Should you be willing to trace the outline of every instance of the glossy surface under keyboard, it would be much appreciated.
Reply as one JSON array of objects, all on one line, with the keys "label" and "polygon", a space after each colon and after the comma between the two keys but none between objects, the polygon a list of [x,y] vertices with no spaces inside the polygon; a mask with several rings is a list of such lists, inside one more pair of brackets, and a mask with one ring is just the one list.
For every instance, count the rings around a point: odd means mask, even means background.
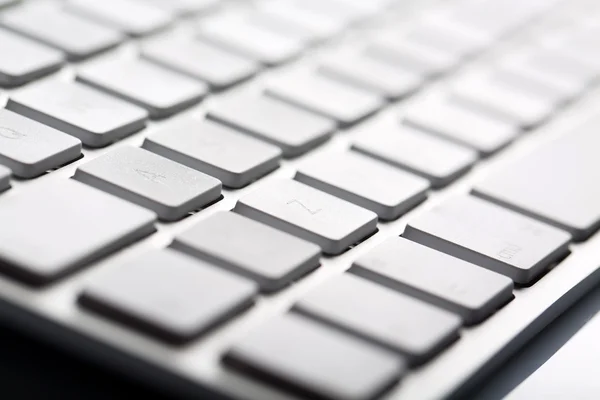
[{"label": "glossy surface under keyboard", "polygon": [[112,367],[194,397],[214,395],[243,399],[430,399],[458,397],[600,280],[599,202],[595,184],[600,178],[598,126],[600,60],[593,15],[600,15],[591,1],[368,1],[352,0],[208,1],[76,0],[61,2],[25,2],[0,9],[0,49],[20,55],[0,62],[3,109],[0,123],[0,318]]}]

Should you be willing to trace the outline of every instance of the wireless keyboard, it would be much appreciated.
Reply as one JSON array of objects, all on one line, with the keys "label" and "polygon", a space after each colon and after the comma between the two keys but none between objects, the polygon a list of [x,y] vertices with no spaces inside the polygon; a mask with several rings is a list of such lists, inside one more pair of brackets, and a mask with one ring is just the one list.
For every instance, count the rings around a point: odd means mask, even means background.
[{"label": "wireless keyboard", "polygon": [[172,392],[174,397],[252,399],[459,399],[600,280],[600,226],[599,91],[594,85],[600,75],[598,5],[593,1],[503,0],[411,1],[367,0],[123,0],[9,1],[0,1],[0,79],[4,108],[0,110],[0,315],[4,322],[115,370]]}]

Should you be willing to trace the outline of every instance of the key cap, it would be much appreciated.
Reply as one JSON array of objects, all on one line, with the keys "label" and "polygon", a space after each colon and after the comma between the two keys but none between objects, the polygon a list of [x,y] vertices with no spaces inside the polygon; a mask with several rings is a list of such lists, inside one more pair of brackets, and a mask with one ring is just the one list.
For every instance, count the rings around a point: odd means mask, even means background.
[{"label": "key cap", "polygon": [[154,211],[160,219],[170,221],[181,219],[190,212],[200,208],[218,199],[221,194],[221,182],[214,178],[140,148],[126,146],[117,148],[106,154],[82,165],[77,169],[74,178],[80,181]]},{"label": "key cap", "polygon": [[217,178],[226,186],[234,188],[242,187],[270,172],[278,167],[281,156],[280,150],[276,147],[210,121],[189,118],[178,120],[161,128],[157,133],[145,139],[143,147],[157,154]]},{"label": "key cap", "polygon": [[14,196],[0,198],[0,271],[24,282],[34,285],[41,285],[50,283],[98,258],[127,245],[155,231],[153,224],[156,217],[154,213],[70,179],[52,181],[21,192]]},{"label": "key cap", "polygon": [[504,64],[498,72],[503,79],[510,80],[518,85],[522,85],[543,95],[553,98],[558,102],[564,102],[578,96],[590,86],[598,75],[597,69],[592,66],[560,52],[548,49],[528,53],[508,61]]},{"label": "key cap", "polygon": [[506,277],[400,237],[394,237],[387,240],[354,262],[349,272],[359,276],[460,315],[465,324],[474,324],[482,321],[512,299],[513,282]]},{"label": "key cap", "polygon": [[562,137],[539,148],[525,157],[517,160],[483,180],[475,186],[474,191],[477,195],[548,223],[570,232],[577,241],[585,240],[600,227],[600,194],[595,189],[600,178],[599,158],[597,152],[600,141],[596,134],[597,119],[591,119],[588,123]]},{"label": "key cap", "polygon": [[409,222],[403,236],[414,241],[456,257],[507,276],[518,284],[530,284],[553,264],[557,262],[568,254],[568,245],[571,238],[568,233],[533,219],[472,196],[460,196],[449,200],[429,212]]},{"label": "key cap", "polygon": [[451,343],[458,339],[461,320],[459,316],[351,274],[346,273],[330,279],[303,297],[294,307],[296,311],[378,344],[405,356],[411,364],[420,365],[438,353]]},{"label": "key cap", "polygon": [[457,56],[437,50],[433,48],[413,42],[394,34],[395,35],[381,35],[373,40],[364,50],[367,55],[381,61],[406,71],[414,73],[426,78],[435,77],[447,72],[458,65],[459,59]]},{"label": "key cap", "polygon": [[379,161],[357,152],[348,151],[344,153],[326,154],[312,158],[307,163],[301,164],[294,179],[374,212],[382,219],[392,220],[397,218],[408,210],[426,199],[429,182],[422,178],[392,167]]},{"label": "key cap", "polygon": [[4,11],[0,17],[0,25],[65,52],[69,60],[79,60],[91,56],[115,46],[125,39],[116,31],[80,17],[64,11],[53,5],[37,4],[30,4]]},{"label": "key cap", "polygon": [[191,106],[199,102],[206,94],[208,90],[207,86],[203,83],[143,60],[128,60],[113,58],[106,58],[94,62],[79,69],[77,75],[77,80],[133,103],[147,109],[151,118],[164,118]]},{"label": "key cap", "polygon": [[375,16],[380,10],[380,5],[373,1],[368,2],[360,1],[354,2],[334,0],[292,0],[296,5],[328,17],[335,17],[344,25],[356,24],[368,18]]},{"label": "key cap", "polygon": [[10,54],[10,57],[3,57],[0,61],[0,84],[4,86],[14,86],[24,84],[53,72],[59,69],[63,62],[63,55],[58,51],[13,33],[7,30],[2,29],[0,32],[0,54]]},{"label": "key cap", "polygon": [[402,119],[404,123],[451,140],[463,145],[473,148],[485,156],[490,155],[510,144],[520,133],[519,127],[504,120],[496,119],[463,106],[449,98],[431,98],[416,104],[408,109]]},{"label": "key cap", "polygon": [[48,170],[59,167],[81,156],[81,142],[77,139],[37,122],[5,109],[0,109],[0,162],[12,170],[15,176],[23,178],[31,178],[42,174]]},{"label": "key cap", "polygon": [[327,76],[364,90],[371,91],[378,95],[392,100],[407,96],[420,88],[423,83],[423,79],[416,74],[404,71],[388,63],[382,62],[366,54],[354,52],[349,54],[338,54],[323,61],[319,67],[319,71]]},{"label": "key cap", "polygon": [[282,35],[278,32],[271,30],[267,27],[254,21],[242,14],[221,15],[207,19],[203,19],[198,28],[198,34],[200,38],[249,58],[270,66],[280,64],[295,58],[303,49],[304,44],[296,38]]},{"label": "key cap", "polygon": [[278,76],[267,83],[266,93],[272,96],[308,110],[334,119],[343,127],[353,124],[373,114],[385,104],[382,99],[367,91],[345,85],[329,78],[315,71],[302,71],[298,73],[290,73]]},{"label": "key cap", "polygon": [[254,75],[260,68],[257,63],[232,53],[222,50],[218,47],[206,42],[190,38],[161,35],[143,44],[142,56],[151,61],[191,77],[205,81],[213,88],[218,90],[223,89],[242,81]]},{"label": "key cap", "polygon": [[10,183],[9,179],[11,174],[11,170],[6,167],[2,165],[0,165],[0,192],[4,191],[10,188]]},{"label": "key cap", "polygon": [[236,204],[234,211],[251,218],[319,245],[325,254],[340,254],[350,246],[376,231],[377,216],[372,212],[301,183],[293,180],[277,180],[249,193],[241,198]]},{"label": "key cap", "polygon": [[197,13],[207,12],[218,6],[222,3],[222,0],[150,0],[151,3],[170,12],[171,13],[176,15],[185,16]]},{"label": "key cap", "polygon": [[172,17],[164,10],[149,3],[132,0],[104,0],[100,1],[90,0],[68,0],[66,4],[66,9],[71,12],[78,14],[96,21],[133,36],[142,36],[166,28],[172,21]]},{"label": "key cap", "polygon": [[558,105],[539,96],[492,74],[477,76],[473,76],[463,79],[452,86],[450,94],[453,100],[482,113],[518,124],[524,129],[529,129],[539,125],[551,117]]},{"label": "key cap", "polygon": [[354,138],[352,148],[359,152],[428,179],[433,188],[441,188],[452,182],[470,169],[477,159],[477,153],[472,150],[456,144],[446,141],[410,127],[401,125],[396,117],[379,118],[360,126],[354,130]]},{"label": "key cap", "polygon": [[95,279],[91,279],[79,298],[79,304],[89,310],[165,341],[175,344],[183,344],[204,333],[251,306],[257,289],[254,283],[208,264],[172,250],[165,249],[152,251]]},{"label": "key cap", "polygon": [[263,292],[274,292],[318,267],[321,252],[318,246],[253,220],[231,212],[219,212],[203,220],[177,236],[171,246],[176,249],[255,280]]},{"label": "key cap", "polygon": [[210,108],[207,117],[225,124],[280,147],[284,156],[291,157],[299,155],[308,151],[329,139],[336,128],[336,124],[329,119],[314,114],[261,94],[261,95],[234,94],[223,100],[214,107]]},{"label": "key cap", "polygon": [[50,80],[27,86],[12,93],[5,108],[76,137],[86,145],[92,147],[101,147],[109,144],[143,128],[146,124],[148,115],[145,110],[129,103],[107,95],[79,83]]},{"label": "key cap", "polygon": [[334,16],[329,16],[314,10],[302,6],[301,2],[285,1],[272,1],[258,3],[259,11],[257,18],[261,18],[264,24],[271,24],[280,27],[284,26],[291,31],[295,31],[301,37],[306,38],[312,42],[318,42],[328,39],[341,33],[344,28],[344,24]]},{"label": "key cap", "polygon": [[271,319],[244,338],[226,353],[223,360],[227,366],[274,384],[283,389],[294,392],[303,398],[336,400],[345,399],[368,400],[377,398],[398,381],[405,372],[405,364],[402,359],[368,343],[309,320],[302,316],[289,313]]}]

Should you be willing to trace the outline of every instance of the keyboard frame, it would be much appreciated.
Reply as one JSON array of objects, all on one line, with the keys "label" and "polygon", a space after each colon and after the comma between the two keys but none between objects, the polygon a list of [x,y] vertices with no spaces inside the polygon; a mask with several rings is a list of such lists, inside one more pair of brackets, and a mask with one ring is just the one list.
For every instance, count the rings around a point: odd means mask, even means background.
[{"label": "keyboard frame", "polygon": [[[467,192],[488,173],[535,149],[539,145],[586,123],[600,106],[600,88],[588,92],[583,100],[570,105],[548,124],[524,136],[499,154],[479,162],[473,170],[446,189],[431,192],[427,201],[399,219],[391,222],[379,222],[379,231],[357,246],[336,257],[322,257],[322,266],[286,289],[272,295],[262,295],[252,308],[189,345],[178,347],[168,345],[84,310],[77,305],[76,297],[86,282],[149,250],[168,246],[174,235],[218,211],[232,209],[238,199],[271,179],[292,178],[297,166],[313,154],[341,151],[349,148],[353,135],[351,131],[335,133],[333,139],[313,151],[292,160],[284,160],[280,169],[240,190],[223,190],[224,199],[177,223],[157,223],[158,232],[52,285],[39,289],[32,288],[0,275],[0,320],[41,339],[152,385],[156,385],[179,394],[199,398],[293,399],[294,397],[225,369],[219,362],[220,355],[236,340],[271,316],[287,311],[294,301],[321,282],[348,269],[353,261],[390,236],[401,234],[408,220],[430,209],[453,195]],[[584,243],[571,245],[573,253],[532,287],[514,290],[515,299],[481,324],[462,329],[462,338],[427,364],[414,371],[382,398],[387,399],[434,399],[461,396],[561,313],[600,282],[600,235],[596,234]],[[0,196],[12,196],[41,181],[68,179],[80,165],[121,145],[141,146],[144,137],[169,120],[150,123],[147,128],[111,146],[101,149],[83,149],[84,157],[52,173],[30,181],[12,179],[13,188]],[[465,72],[485,66],[488,61],[521,45],[509,40],[451,77],[450,81]],[[302,62],[311,62],[330,46],[354,39],[358,29],[323,47],[313,50]],[[289,67],[268,70],[242,86],[248,90],[257,90],[267,77]],[[210,96],[198,106],[178,115],[202,116],[208,106],[222,94]],[[130,57],[133,50],[130,42],[113,51]],[[432,84],[426,93],[442,89],[450,80],[442,79]],[[63,80],[73,76],[73,64],[56,74]],[[406,6],[426,7],[436,2],[412,0]],[[399,106],[394,105],[381,112],[395,118]],[[395,11],[406,19],[411,15],[400,7]],[[5,101],[7,90],[0,101]]]}]

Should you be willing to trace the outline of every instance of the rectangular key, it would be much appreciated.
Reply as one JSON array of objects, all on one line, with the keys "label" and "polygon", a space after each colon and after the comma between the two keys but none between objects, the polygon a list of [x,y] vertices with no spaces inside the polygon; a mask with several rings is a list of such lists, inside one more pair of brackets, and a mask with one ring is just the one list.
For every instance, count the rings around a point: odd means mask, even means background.
[{"label": "rectangular key", "polygon": [[0,84],[4,86],[14,86],[23,84],[44,76],[57,70],[63,65],[64,58],[61,52],[4,29],[0,29],[0,54],[10,54],[10,57],[2,57],[0,60]]},{"label": "rectangular key", "polygon": [[304,296],[293,308],[299,312],[354,334],[406,356],[409,362],[416,365],[423,363],[438,353],[451,343],[458,339],[461,320],[459,316],[362,278],[352,274],[344,273],[325,282]]},{"label": "rectangular key", "polygon": [[401,170],[357,152],[348,151],[344,153],[325,154],[315,157],[300,165],[295,177],[296,180],[375,212],[382,220],[393,220],[413,207],[426,199],[429,182],[425,179]]},{"label": "rectangular key", "polygon": [[49,45],[65,52],[69,60],[79,60],[93,55],[115,46],[124,40],[123,36],[117,31],[75,15],[71,14],[60,9],[58,4],[31,3],[4,11],[0,17],[0,25],[41,42]]},{"label": "rectangular key", "polygon": [[160,219],[171,221],[181,219],[189,213],[217,200],[221,194],[221,182],[214,178],[195,170],[140,148],[127,146],[117,148],[106,154],[82,165],[77,169],[74,178],[80,181],[132,202],[155,211]]},{"label": "rectangular key", "polygon": [[286,36],[263,25],[240,13],[217,15],[217,16],[202,20],[198,28],[199,37],[222,47],[270,66],[280,64],[296,57],[303,50],[304,44],[297,38]]},{"label": "rectangular key", "polygon": [[299,315],[289,313],[271,319],[234,345],[225,355],[223,361],[229,367],[262,380],[294,393],[302,398],[336,400],[348,399],[359,400],[371,400],[379,397],[403,376],[406,368],[403,360],[369,343],[317,323]]},{"label": "rectangular key", "polygon": [[10,168],[16,176],[23,178],[31,178],[42,174],[48,170],[59,167],[81,156],[81,141],[71,136],[40,123],[5,109],[0,109],[0,163]]},{"label": "rectangular key", "polygon": [[186,118],[165,125],[156,133],[146,138],[143,147],[155,153],[217,178],[226,186],[234,188],[242,187],[270,172],[278,167],[282,152],[276,147],[211,121]]},{"label": "rectangular key", "polygon": [[347,54],[342,52],[327,58],[319,65],[319,71],[328,76],[353,86],[373,92],[381,96],[392,100],[407,96],[420,88],[423,83],[423,79],[418,75],[409,71],[405,71],[387,63],[381,61],[364,53],[354,51]]},{"label": "rectangular key", "polygon": [[329,139],[336,127],[334,121],[298,108],[276,99],[261,94],[257,95],[249,94],[235,94],[221,100],[215,106],[210,108],[207,117],[238,129],[258,138],[280,147],[284,156],[289,157],[297,156],[308,151]]},{"label": "rectangular key", "polygon": [[334,16],[329,16],[309,8],[303,7],[298,2],[288,1],[272,1],[268,2],[258,3],[259,11],[257,18],[262,18],[263,23],[284,26],[291,31],[296,31],[298,34],[312,42],[318,42],[328,39],[341,33],[344,28],[344,23]]},{"label": "rectangular key", "polygon": [[258,282],[263,292],[275,292],[319,266],[321,252],[318,246],[253,220],[232,212],[218,212],[196,224],[176,237],[171,247],[248,277]]},{"label": "rectangular key", "polygon": [[377,283],[461,315],[465,324],[474,324],[482,321],[512,299],[513,282],[509,278],[400,237],[394,237],[387,240],[354,262],[350,272]]},{"label": "rectangular key", "polygon": [[548,223],[570,232],[576,240],[584,240],[595,232],[600,226],[600,194],[596,189],[600,176],[600,161],[597,150],[600,145],[600,139],[597,134],[597,126],[598,120],[594,118],[584,125],[560,138],[541,147],[485,179],[475,186],[474,191],[477,195]]},{"label": "rectangular key", "polygon": [[242,197],[236,204],[234,211],[319,245],[325,254],[340,254],[350,246],[376,231],[377,215],[372,212],[301,183],[293,180],[277,180],[259,188]]},{"label": "rectangular key", "polygon": [[164,118],[191,106],[199,102],[206,94],[208,90],[207,86],[201,82],[141,59],[124,59],[116,57],[109,57],[101,60],[97,60],[79,69],[77,73],[77,80],[133,103],[147,109],[151,118]]},{"label": "rectangular key", "polygon": [[155,231],[153,224],[156,218],[155,214],[145,209],[70,179],[51,181],[21,192],[14,196],[0,198],[0,271],[32,285],[43,285],[54,281],[66,274],[94,260],[129,244]]},{"label": "rectangular key", "polygon": [[223,89],[242,81],[254,75],[260,68],[259,64],[246,58],[226,51],[212,44],[196,39],[173,35],[161,35],[144,43],[142,49],[142,57],[191,77],[205,81],[214,89]]},{"label": "rectangular key", "polygon": [[336,120],[343,127],[348,126],[361,120],[374,113],[384,105],[384,100],[370,92],[346,85],[317,72],[308,70],[292,73],[288,73],[276,77],[267,83],[266,93],[295,105]]},{"label": "rectangular key", "polygon": [[54,80],[48,80],[27,86],[12,93],[7,104],[6,108],[76,137],[86,145],[92,147],[102,147],[141,129],[146,125],[148,115],[145,110],[129,103],[105,94],[79,83]]},{"label": "rectangular key", "polygon": [[466,261],[505,275],[520,284],[530,284],[553,264],[568,254],[568,247],[571,237],[568,233],[533,219],[472,196],[460,196],[448,200],[432,210],[409,222],[403,236],[409,239]]},{"label": "rectangular key", "polygon": [[542,96],[527,90],[521,86],[513,84],[500,76],[489,73],[464,78],[453,85],[450,93],[453,99],[460,103],[477,111],[515,123],[525,129],[529,129],[539,125],[551,117],[558,105],[554,101],[550,101]]},{"label": "rectangular key", "polygon": [[173,14],[181,16],[186,16],[198,13],[207,12],[220,5],[224,0],[146,0],[153,4],[166,10]]},{"label": "rectangular key", "polygon": [[403,122],[421,129],[475,149],[485,156],[490,155],[510,144],[520,133],[520,128],[516,125],[504,120],[494,118],[478,112],[470,108],[466,107],[447,97],[428,99],[418,103],[408,109],[401,117]]},{"label": "rectangular key", "polygon": [[173,344],[183,344],[202,334],[251,306],[257,290],[254,283],[209,264],[172,250],[166,249],[152,251],[95,279],[91,279],[79,297],[80,305],[105,317]]},{"label": "rectangular key", "polygon": [[444,187],[468,171],[477,159],[477,152],[410,127],[401,125],[395,116],[391,115],[379,118],[358,127],[353,131],[354,137],[352,148],[357,151],[392,165],[406,170],[429,180],[434,188]]},{"label": "rectangular key", "polygon": [[401,69],[421,76],[425,78],[431,78],[447,72],[458,65],[460,59],[455,55],[440,51],[430,47],[414,42],[402,37],[402,35],[386,33],[375,38],[364,50],[367,55]]},{"label": "rectangular key", "polygon": [[10,188],[10,182],[11,170],[6,167],[2,165],[0,165],[0,192],[4,191]]},{"label": "rectangular key", "polygon": [[133,0],[104,0],[100,1],[92,0],[68,0],[66,3],[66,9],[72,12],[119,30],[133,36],[143,36],[164,28],[172,22],[172,17],[170,13],[163,9],[152,4]]}]

